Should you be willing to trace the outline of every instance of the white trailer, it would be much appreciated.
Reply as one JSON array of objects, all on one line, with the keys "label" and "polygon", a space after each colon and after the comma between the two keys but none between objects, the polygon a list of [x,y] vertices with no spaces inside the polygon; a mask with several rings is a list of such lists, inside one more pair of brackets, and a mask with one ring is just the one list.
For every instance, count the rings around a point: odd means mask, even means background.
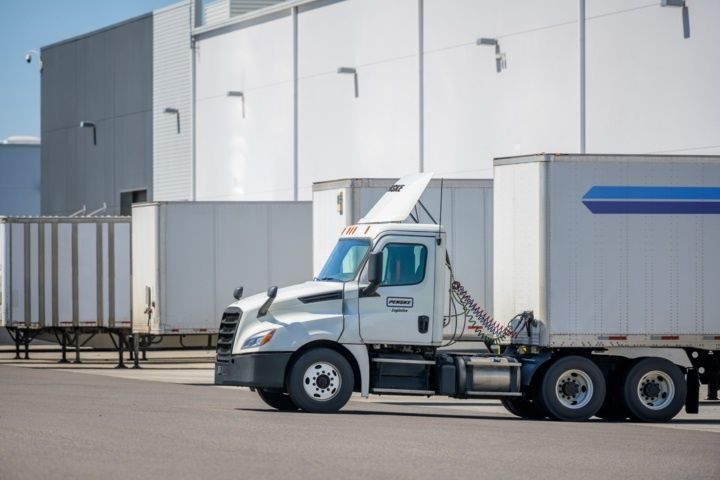
[{"label": "white trailer", "polygon": [[678,156],[562,155],[545,154],[495,160],[496,201],[495,206],[495,302],[497,318],[510,318],[520,311],[533,311],[538,325],[530,337],[519,335],[514,342],[545,347],[601,347],[609,349],[635,347],[679,347],[720,350],[720,238],[720,157]]},{"label": "white trailer", "polygon": [[245,293],[251,294],[266,290],[270,285],[296,282],[311,276],[311,236],[312,214],[310,202],[157,202],[132,205],[133,286],[132,333],[155,335],[214,334],[218,329],[217,321],[236,287],[242,286]]},{"label": "white trailer", "polygon": [[26,329],[95,327],[106,328],[130,328],[130,217],[0,217],[0,326]]},{"label": "white trailer", "polygon": [[[461,283],[488,312],[493,312],[493,191],[493,180],[484,179],[433,179],[429,184],[405,223],[436,223],[441,221],[447,230],[447,249],[456,279]],[[313,271],[318,275],[344,229],[358,223],[398,179],[354,178],[320,182],[313,184]],[[457,340],[476,339],[478,332],[474,320],[458,324],[447,324],[445,335]],[[442,215],[440,210],[442,189]]]},{"label": "white trailer", "polygon": [[100,333],[117,334],[121,344],[131,326],[130,307],[130,217],[0,217],[0,327],[6,327],[16,345],[16,358],[20,358],[20,344],[25,345],[25,358],[29,358],[28,344],[37,337],[45,340],[58,341],[62,346],[62,362],[66,361],[66,347],[72,343],[76,348],[76,361],[79,361],[79,347]]},{"label": "white trailer", "polygon": [[[720,257],[715,246],[720,244],[720,157],[544,155],[496,160],[494,193],[494,266],[497,321],[492,318],[462,285],[455,282],[446,259],[448,240],[443,225],[404,223],[430,181],[431,174],[416,174],[400,179],[355,226],[346,227],[319,275],[312,281],[242,299],[230,305],[223,314],[217,348],[215,383],[254,387],[265,402],[276,409],[332,412],[342,408],[354,390],[363,394],[445,395],[456,398],[499,398],[511,413],[522,417],[580,421],[595,415],[605,419],[670,420],[685,406],[687,413],[697,413],[700,382],[716,385],[720,369],[720,324],[714,292],[720,291]],[[444,324],[473,316],[485,341],[506,346],[501,354],[442,351]]]}]

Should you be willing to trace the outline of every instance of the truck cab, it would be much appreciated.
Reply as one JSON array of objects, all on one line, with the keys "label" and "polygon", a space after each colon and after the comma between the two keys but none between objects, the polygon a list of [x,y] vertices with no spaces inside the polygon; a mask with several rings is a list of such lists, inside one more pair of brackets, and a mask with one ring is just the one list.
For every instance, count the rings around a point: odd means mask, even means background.
[{"label": "truck cab", "polygon": [[[284,288],[271,287],[267,293],[237,299],[223,314],[218,337],[215,384],[245,386],[255,390],[266,403],[276,409],[334,413],[345,405],[354,391],[362,394],[441,395],[457,398],[497,398],[511,413],[526,418],[552,418],[560,420],[583,420],[595,415],[613,419],[631,416],[648,421],[672,419],[686,402],[686,373],[696,390],[697,379],[684,351],[658,351],[658,357],[644,358],[633,352],[599,356],[603,348],[548,348],[515,340],[537,338],[542,325],[528,310],[496,323],[454,278],[447,251],[446,233],[441,225],[404,223],[433,174],[415,174],[399,179],[358,224],[345,228],[319,274],[311,281]],[[503,353],[446,351],[439,348],[455,338],[452,329],[471,316],[478,321],[477,341],[502,344]],[[618,403],[617,376],[637,375],[627,380],[630,402]]]}]

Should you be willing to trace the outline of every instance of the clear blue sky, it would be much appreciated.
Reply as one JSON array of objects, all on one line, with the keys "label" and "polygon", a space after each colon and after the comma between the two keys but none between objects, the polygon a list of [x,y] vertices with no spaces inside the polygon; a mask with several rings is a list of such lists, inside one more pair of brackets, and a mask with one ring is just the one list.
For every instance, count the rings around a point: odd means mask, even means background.
[{"label": "clear blue sky", "polygon": [[25,55],[29,49],[39,50],[43,46],[84,33],[175,3],[180,0],[0,0],[0,140],[12,135],[29,135],[40,136],[40,79],[35,57],[29,66],[25,61]]}]

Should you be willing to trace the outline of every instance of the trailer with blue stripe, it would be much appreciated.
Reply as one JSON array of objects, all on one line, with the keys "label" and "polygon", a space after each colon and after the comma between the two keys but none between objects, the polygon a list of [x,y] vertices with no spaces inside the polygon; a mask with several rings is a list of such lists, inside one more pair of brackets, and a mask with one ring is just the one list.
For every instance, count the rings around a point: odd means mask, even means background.
[{"label": "trailer with blue stripe", "polygon": [[[708,399],[717,398],[720,354],[720,156],[570,155],[547,154],[494,160],[492,313],[453,265],[443,214],[442,180],[436,222],[425,224],[406,222],[431,180],[431,173],[412,174],[397,181],[357,224],[345,226],[319,275],[310,281],[242,299],[227,307],[220,323],[215,384],[249,386],[267,403],[276,409],[331,413],[343,407],[354,390],[362,394],[442,395],[461,399],[498,398],[510,412],[520,417],[578,421],[595,416],[610,420],[669,421],[684,407],[688,413],[698,413],[701,384],[707,384]],[[493,352],[451,351],[442,349],[470,328]],[[480,252],[487,243],[477,241],[474,247]]]}]

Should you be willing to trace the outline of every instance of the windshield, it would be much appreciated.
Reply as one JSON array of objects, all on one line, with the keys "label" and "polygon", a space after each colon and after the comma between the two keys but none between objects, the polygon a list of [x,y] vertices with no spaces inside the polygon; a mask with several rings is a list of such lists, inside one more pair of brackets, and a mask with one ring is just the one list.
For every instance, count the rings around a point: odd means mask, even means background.
[{"label": "windshield", "polygon": [[369,249],[370,245],[369,240],[353,239],[341,239],[337,243],[317,279],[327,281],[337,281],[344,282],[354,279]]}]

